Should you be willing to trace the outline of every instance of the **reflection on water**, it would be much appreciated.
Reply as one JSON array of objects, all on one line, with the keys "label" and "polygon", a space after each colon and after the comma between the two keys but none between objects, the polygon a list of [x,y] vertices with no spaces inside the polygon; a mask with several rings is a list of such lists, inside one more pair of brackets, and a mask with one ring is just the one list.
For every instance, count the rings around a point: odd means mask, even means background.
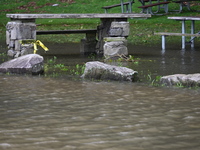
[{"label": "reflection on water", "polygon": [[[42,76],[4,75],[0,74],[0,149],[21,150],[71,150],[75,149],[82,150],[156,150],[164,149],[169,150],[198,150],[200,146],[199,140],[200,138],[200,102],[199,98],[200,94],[200,89],[192,90],[180,88],[152,87],[140,83],[118,82],[94,82],[78,80],[72,80],[68,77],[51,78]],[[199,51],[189,51],[169,50],[162,53],[159,49],[130,47],[130,53],[137,57],[141,58],[139,65],[126,64],[141,74],[167,75],[174,73],[193,73],[200,72],[199,64],[200,58]],[[85,62],[92,58],[85,58],[78,55],[57,55],[58,61],[67,64],[73,64]],[[50,54],[44,54],[45,58],[54,56],[53,52]],[[63,46],[59,48],[65,50],[68,48]]]}]

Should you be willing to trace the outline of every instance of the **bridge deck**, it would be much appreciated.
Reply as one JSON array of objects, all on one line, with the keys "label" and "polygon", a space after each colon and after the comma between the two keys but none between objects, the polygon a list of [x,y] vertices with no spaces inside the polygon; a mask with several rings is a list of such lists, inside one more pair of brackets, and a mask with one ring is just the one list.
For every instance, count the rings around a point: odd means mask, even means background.
[{"label": "bridge deck", "polygon": [[62,19],[67,18],[69,19],[78,18],[76,19],[81,18],[147,18],[152,16],[150,14],[134,13],[129,13],[131,14],[126,13],[122,14],[124,13],[107,14],[103,13],[105,14],[92,13],[90,14],[7,14],[6,17],[13,19],[29,19],[46,18],[64,18]]}]

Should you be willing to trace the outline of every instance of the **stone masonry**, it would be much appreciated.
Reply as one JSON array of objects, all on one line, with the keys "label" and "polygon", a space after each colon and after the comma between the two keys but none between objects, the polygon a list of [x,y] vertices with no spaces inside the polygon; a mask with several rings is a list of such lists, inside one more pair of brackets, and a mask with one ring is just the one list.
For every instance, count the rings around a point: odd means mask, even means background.
[{"label": "stone masonry", "polygon": [[[31,48],[33,51],[33,45],[31,44],[24,46],[22,45],[20,41],[29,39],[32,40],[36,40],[36,26],[34,22],[28,21],[27,22],[21,21],[17,20],[19,21],[11,21],[7,23],[6,28],[6,43],[8,47],[8,56],[13,57],[11,58],[22,56],[20,55],[24,55],[22,53],[27,53],[25,52],[24,51],[24,49],[28,47],[29,51]],[[21,51],[23,50],[23,52]]]},{"label": "stone masonry", "polygon": [[111,24],[109,32],[109,37],[105,37],[104,40],[105,41],[104,48],[104,55],[106,59],[117,57],[123,55],[128,55],[127,42],[126,38],[128,37],[130,29],[129,26],[129,22],[123,21],[118,21],[120,22],[113,21]]}]

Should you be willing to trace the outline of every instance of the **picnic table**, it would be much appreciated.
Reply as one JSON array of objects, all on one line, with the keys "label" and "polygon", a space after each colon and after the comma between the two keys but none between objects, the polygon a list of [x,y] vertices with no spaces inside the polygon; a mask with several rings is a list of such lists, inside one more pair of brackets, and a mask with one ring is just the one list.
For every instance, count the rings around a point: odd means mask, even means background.
[{"label": "picnic table", "polygon": [[[191,38],[190,45],[191,43],[191,48],[194,48],[194,40],[193,40],[195,36],[194,33],[195,35],[195,21],[200,21],[200,17],[168,17],[168,19],[173,19],[179,21],[183,22],[182,23],[182,28],[181,26],[182,32],[182,34],[185,34],[186,32],[186,28],[185,21],[191,21]],[[185,49],[185,35],[182,35],[182,49]],[[199,33],[198,35],[200,35]]]},{"label": "picnic table", "polygon": [[179,4],[179,10],[176,10],[180,13],[181,13],[183,9],[183,7],[185,7],[190,11],[192,11],[191,7],[189,6],[191,6],[191,2],[194,1],[200,1],[198,0],[176,0],[172,2]]},{"label": "picnic table", "polygon": [[[139,0],[139,2],[143,5],[138,7],[138,8],[142,8],[142,13],[145,13],[153,15],[158,14],[158,11],[159,13],[161,9],[164,9],[165,13],[168,13],[168,4],[171,2],[167,0]],[[155,7],[153,6],[157,6],[157,10],[154,12],[152,11],[152,7]]]},{"label": "picnic table", "polygon": [[[129,0],[128,2],[127,9],[126,9],[128,13],[132,13],[132,3],[135,1],[133,0]],[[124,0],[120,0],[121,8],[122,13],[124,13]]]},{"label": "picnic table", "polygon": [[[188,17],[181,16],[179,17],[168,17],[168,19],[172,19],[177,21],[181,21],[182,23],[181,30],[183,31],[180,33],[175,33],[163,32],[153,33],[156,35],[161,35],[162,37],[162,49],[165,50],[165,37],[168,36],[182,36],[182,49],[185,49],[186,45],[186,44],[190,44],[192,49],[194,48],[194,41],[195,37],[200,37],[200,31],[197,33],[195,33],[195,21],[200,21],[200,17],[195,17],[197,16],[191,17],[192,16]],[[190,33],[186,33],[186,27],[185,22],[187,21],[191,21],[191,25],[190,29],[191,31]],[[187,36],[191,37],[189,42],[186,42],[186,36]]]},{"label": "picnic table", "polygon": [[[137,0],[143,5],[141,6],[137,7],[142,9],[142,13],[145,13],[153,15],[163,15],[162,13],[158,13],[162,10],[167,14],[169,11],[168,6],[170,3],[174,3],[179,4],[179,9],[177,10],[170,10],[176,12],[181,13],[183,9],[183,7],[185,7],[189,10],[192,11],[190,7],[191,3],[191,1],[200,1],[198,0]],[[125,0],[120,0],[120,3],[102,7],[104,10],[105,8],[105,13],[108,13],[108,10],[112,8],[119,7],[121,7],[121,12],[124,13],[132,13],[132,5],[134,2],[134,0],[130,0],[124,1]],[[153,12],[152,7],[155,7],[156,5],[157,9],[155,12]],[[124,7],[125,5],[125,9]]]},{"label": "picnic table", "polygon": [[[134,2],[134,0],[129,0],[126,2],[123,1],[125,0],[120,0],[120,3],[111,5],[109,6],[105,6],[101,8],[105,9],[105,13],[108,13],[108,9],[114,8],[117,7],[121,7],[121,12],[124,13],[132,13],[132,5]],[[124,10],[124,6],[126,6],[126,11]]]},{"label": "picnic table", "polygon": [[[170,3],[174,3],[179,4],[179,9],[177,10],[170,10],[171,12],[175,11],[179,13],[181,13],[183,9],[183,7],[185,7],[190,11],[192,11],[190,7],[192,1],[200,1],[198,0],[139,0],[139,2],[143,5],[137,8],[142,8],[142,12],[145,13],[153,15],[161,15],[163,14],[158,14],[162,8],[166,14],[167,13],[169,12],[168,6]],[[154,12],[152,11],[152,7],[155,7],[153,6],[157,6],[157,10]]]}]

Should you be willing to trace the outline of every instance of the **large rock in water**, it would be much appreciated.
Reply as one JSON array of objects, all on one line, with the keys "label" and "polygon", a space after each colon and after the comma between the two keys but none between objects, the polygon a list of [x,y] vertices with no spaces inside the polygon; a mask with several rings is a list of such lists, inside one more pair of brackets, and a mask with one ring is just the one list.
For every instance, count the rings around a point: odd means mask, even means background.
[{"label": "large rock in water", "polygon": [[169,86],[177,85],[178,86],[188,86],[186,87],[200,86],[200,73],[196,73],[197,74],[177,74],[165,76],[164,75],[161,79],[161,83]]},{"label": "large rock in water", "polygon": [[33,74],[35,75],[40,74],[44,72],[43,61],[44,60],[43,57],[37,54],[28,54],[8,61],[1,64],[0,67],[0,72],[3,73],[8,73],[25,74]]},{"label": "large rock in water", "polygon": [[112,80],[129,81],[136,81],[137,79],[137,71],[135,71],[131,69],[124,67],[120,67],[106,64],[101,62],[95,61],[91,62],[87,62],[86,64],[86,67],[82,76],[84,78],[90,79],[103,80]]}]

